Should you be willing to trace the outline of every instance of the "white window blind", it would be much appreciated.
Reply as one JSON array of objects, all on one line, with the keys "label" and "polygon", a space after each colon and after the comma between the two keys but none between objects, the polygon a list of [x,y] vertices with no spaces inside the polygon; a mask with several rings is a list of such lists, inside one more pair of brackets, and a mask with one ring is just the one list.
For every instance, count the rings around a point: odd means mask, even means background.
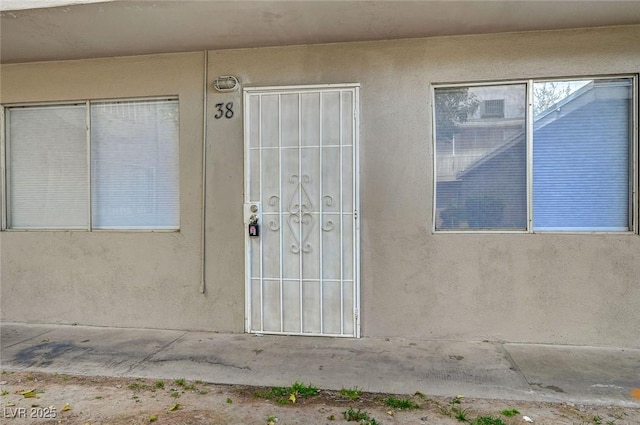
[{"label": "white window blind", "polygon": [[[629,78],[590,81],[575,92],[568,94],[536,117],[533,136],[533,216],[534,230],[545,231],[628,231],[630,227],[630,183],[631,121],[633,80]],[[568,87],[570,81],[556,83]],[[539,85],[546,83],[534,83],[534,92]]]},{"label": "white window blind", "polygon": [[92,102],[73,105],[47,105],[6,108],[7,161],[7,228],[15,229],[179,229],[179,130],[178,101],[171,99]]},{"label": "white window blind", "polygon": [[152,101],[109,102],[91,104],[92,225],[96,229],[175,229],[179,228],[178,147],[178,101]]},{"label": "white window blind", "polygon": [[8,171],[7,175],[8,193],[8,226],[17,229],[86,229],[88,225],[88,181],[86,109],[84,105],[61,105],[57,106],[12,108],[7,111],[7,145]]}]

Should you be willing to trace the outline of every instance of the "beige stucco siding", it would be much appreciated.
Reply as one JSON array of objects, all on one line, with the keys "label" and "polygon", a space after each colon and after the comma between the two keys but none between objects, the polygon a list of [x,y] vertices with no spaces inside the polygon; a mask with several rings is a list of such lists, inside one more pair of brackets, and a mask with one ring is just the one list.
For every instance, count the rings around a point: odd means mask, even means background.
[{"label": "beige stucco siding", "polygon": [[[31,322],[75,323],[112,326],[166,328],[213,329],[241,331],[243,325],[228,319],[234,310],[232,303],[216,304],[222,300],[209,294],[200,295],[201,218],[201,172],[204,53],[194,53],[80,61],[53,62],[2,66],[2,103],[125,98],[168,95],[179,97],[180,105],[180,232],[115,232],[109,231],[35,232],[7,231],[1,237],[2,319]],[[243,315],[241,307],[235,307],[235,317]]]},{"label": "beige stucco siding", "polygon": [[[500,340],[544,343],[640,346],[640,260],[640,236],[607,234],[432,234],[433,159],[430,88],[435,83],[524,79],[528,78],[637,73],[640,69],[640,26],[599,29],[508,34],[274,48],[209,51],[208,83],[220,75],[236,75],[244,87],[333,83],[360,83],[361,318],[363,335],[470,340]],[[203,53],[62,62],[7,65],[0,70],[3,103],[34,101],[166,95],[180,95],[181,231],[168,233],[112,232],[1,232],[2,320],[73,323],[242,332],[244,323],[244,273],[242,92],[220,93],[208,89],[206,270],[207,292],[200,294],[202,106]],[[214,120],[215,104],[234,102],[234,118]]]},{"label": "beige stucco siding", "polygon": [[[360,162],[361,172],[362,334],[368,336],[398,336],[428,338],[525,341],[577,344],[602,344],[639,345],[640,317],[633,312],[640,310],[640,238],[636,235],[469,234],[432,234],[433,188],[430,87],[432,83],[465,82],[605,74],[636,73],[640,68],[640,26],[601,30],[586,30],[480,36],[210,52],[209,77],[231,74],[239,77],[245,86],[293,85],[350,82],[361,83],[361,133]],[[233,163],[241,162],[241,123],[237,121],[233,129],[211,126],[209,138],[238,146]],[[228,99],[240,102],[240,95],[212,94],[209,105]],[[229,182],[240,192],[243,176],[239,168]]]}]

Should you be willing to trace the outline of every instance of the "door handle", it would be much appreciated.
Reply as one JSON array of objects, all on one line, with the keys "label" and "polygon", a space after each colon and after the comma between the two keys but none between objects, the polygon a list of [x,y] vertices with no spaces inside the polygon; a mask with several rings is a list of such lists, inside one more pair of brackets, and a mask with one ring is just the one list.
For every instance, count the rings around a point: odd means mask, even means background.
[{"label": "door handle", "polygon": [[243,208],[244,216],[244,224],[256,224],[261,213],[261,206],[259,202],[254,202],[250,203],[245,203]]}]

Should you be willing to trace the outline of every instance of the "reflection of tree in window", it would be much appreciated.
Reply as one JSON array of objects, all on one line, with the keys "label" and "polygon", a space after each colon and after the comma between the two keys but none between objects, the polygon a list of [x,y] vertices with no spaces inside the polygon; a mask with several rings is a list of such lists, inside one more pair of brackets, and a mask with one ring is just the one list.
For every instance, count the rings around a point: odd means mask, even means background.
[{"label": "reflection of tree in window", "polygon": [[451,89],[439,90],[436,94],[435,100],[436,112],[436,136],[438,142],[453,142],[456,133],[460,124],[466,122],[469,117],[473,115],[479,106],[480,102],[474,94],[470,93],[468,88]]},{"label": "reflection of tree in window", "polygon": [[525,177],[526,152],[523,140],[525,121],[526,90],[524,84],[435,89],[436,118],[436,229],[465,229],[524,228],[526,216]]}]

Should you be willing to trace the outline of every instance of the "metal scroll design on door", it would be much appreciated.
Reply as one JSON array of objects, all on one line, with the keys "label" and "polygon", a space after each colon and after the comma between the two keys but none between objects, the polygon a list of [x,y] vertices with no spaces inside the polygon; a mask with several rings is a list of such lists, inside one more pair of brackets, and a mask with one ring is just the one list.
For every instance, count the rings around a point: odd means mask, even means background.
[{"label": "metal scroll design on door", "polygon": [[[305,185],[311,183],[311,178],[307,175],[303,175],[301,179],[297,174],[293,174],[289,179],[290,183],[295,185],[295,189],[290,198],[287,208],[288,217],[285,219],[294,239],[294,243],[290,247],[291,252],[298,254],[302,252],[307,253],[311,252],[312,248],[307,241],[315,225],[315,220],[312,214],[314,206],[310,196]],[[268,199],[268,204],[274,207],[278,206],[280,199],[279,195],[273,195]],[[280,224],[274,220],[270,220],[268,224],[271,231],[280,231]],[[327,220],[327,222],[321,227],[323,231],[328,232],[334,229],[334,224],[331,220]],[[326,195],[321,198],[327,206],[332,206],[335,200],[330,195]]]},{"label": "metal scroll design on door", "polygon": [[[280,199],[278,195],[272,195],[269,199],[268,204],[273,207],[279,204],[279,199]],[[279,223],[275,222],[274,220],[270,220],[268,226],[269,224],[269,228],[273,231],[277,231],[281,228],[280,227]]]},{"label": "metal scroll design on door", "polygon": [[[287,223],[295,241],[290,248],[293,253],[297,254],[303,252],[308,254],[311,250],[311,245],[306,242],[315,224],[314,218],[311,213],[313,210],[313,203],[304,184],[310,184],[311,180],[308,175],[304,175],[300,178],[298,175],[294,174],[289,179],[290,183],[295,184],[295,189],[290,199],[288,206],[288,214]],[[301,232],[305,230],[304,234]]]}]

